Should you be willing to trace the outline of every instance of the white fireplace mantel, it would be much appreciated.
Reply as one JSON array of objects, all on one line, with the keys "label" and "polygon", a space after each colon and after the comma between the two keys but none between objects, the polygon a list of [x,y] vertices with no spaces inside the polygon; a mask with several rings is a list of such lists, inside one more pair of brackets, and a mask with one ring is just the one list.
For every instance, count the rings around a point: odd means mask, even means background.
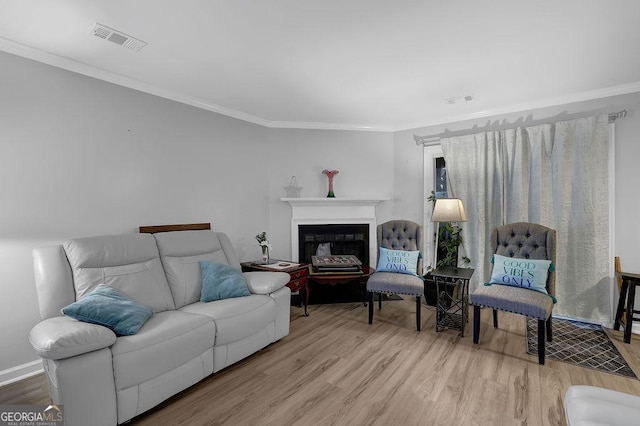
[{"label": "white fireplace mantel", "polygon": [[299,241],[298,226],[303,225],[340,224],[367,224],[369,228],[369,255],[370,263],[375,265],[377,256],[376,237],[376,223],[375,208],[378,203],[391,199],[387,197],[341,197],[339,198],[281,198],[281,201],[286,202],[291,205],[292,211],[291,227],[292,259],[295,262],[299,261],[298,254]]},{"label": "white fireplace mantel", "polygon": [[286,202],[293,206],[318,205],[371,205],[375,207],[379,202],[391,200],[387,197],[338,197],[334,198],[322,197],[309,197],[305,198],[281,198],[281,201]]}]

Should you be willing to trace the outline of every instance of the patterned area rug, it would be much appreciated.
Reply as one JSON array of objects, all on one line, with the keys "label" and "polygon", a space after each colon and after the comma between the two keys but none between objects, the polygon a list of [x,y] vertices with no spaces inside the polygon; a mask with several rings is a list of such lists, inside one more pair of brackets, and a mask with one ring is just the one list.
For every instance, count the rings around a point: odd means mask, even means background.
[{"label": "patterned area rug", "polygon": [[[600,325],[586,323],[575,321],[553,318],[553,342],[546,342],[546,357],[552,359],[623,376],[637,379],[636,375],[626,362]],[[527,318],[527,354],[537,354],[537,320]]]}]

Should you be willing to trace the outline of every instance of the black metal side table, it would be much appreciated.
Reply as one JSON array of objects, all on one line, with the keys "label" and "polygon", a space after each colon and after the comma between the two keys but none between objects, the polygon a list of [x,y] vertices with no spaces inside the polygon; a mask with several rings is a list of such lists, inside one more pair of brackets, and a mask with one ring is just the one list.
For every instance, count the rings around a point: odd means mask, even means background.
[{"label": "black metal side table", "polygon": [[468,321],[468,301],[469,281],[474,272],[474,269],[445,266],[434,269],[430,273],[431,277],[435,280],[437,294],[436,313],[436,332],[446,329],[460,329],[461,333],[461,337],[464,337],[464,329],[465,325]]}]

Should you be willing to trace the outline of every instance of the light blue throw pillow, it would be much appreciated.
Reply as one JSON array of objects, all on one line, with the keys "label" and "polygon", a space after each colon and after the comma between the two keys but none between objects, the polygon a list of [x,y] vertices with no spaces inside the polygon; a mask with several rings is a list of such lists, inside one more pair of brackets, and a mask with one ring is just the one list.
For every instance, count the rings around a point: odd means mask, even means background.
[{"label": "light blue throw pillow", "polygon": [[114,331],[117,335],[124,336],[136,334],[144,324],[155,313],[152,309],[134,301],[127,296],[103,284],[99,284],[93,291],[83,298],[61,309],[63,314],[84,322],[102,325]]},{"label": "light blue throw pillow", "polygon": [[246,280],[241,271],[238,269],[228,265],[209,261],[200,261],[202,279],[201,302],[207,302],[231,298],[247,296],[251,294],[248,288]]},{"label": "light blue throw pillow", "polygon": [[380,247],[379,252],[379,257],[376,272],[390,272],[407,274],[412,275],[417,275],[417,265],[420,254],[418,250],[414,251],[393,250]]},{"label": "light blue throw pillow", "polygon": [[548,273],[553,268],[551,260],[544,260],[524,259],[507,257],[495,254],[492,259],[493,267],[491,278],[488,284],[498,284],[514,286],[538,291],[547,294],[546,285]]}]

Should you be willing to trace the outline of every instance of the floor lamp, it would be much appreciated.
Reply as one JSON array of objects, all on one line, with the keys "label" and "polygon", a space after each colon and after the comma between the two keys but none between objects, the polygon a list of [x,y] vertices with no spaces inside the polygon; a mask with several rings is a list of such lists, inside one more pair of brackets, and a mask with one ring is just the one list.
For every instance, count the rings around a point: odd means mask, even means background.
[{"label": "floor lamp", "polygon": [[466,216],[462,201],[456,198],[440,198],[435,200],[434,208],[432,214],[431,221],[435,222],[436,238],[434,254],[434,258],[433,269],[436,269],[437,265],[438,248],[439,238],[439,226],[440,222],[466,222]]}]

